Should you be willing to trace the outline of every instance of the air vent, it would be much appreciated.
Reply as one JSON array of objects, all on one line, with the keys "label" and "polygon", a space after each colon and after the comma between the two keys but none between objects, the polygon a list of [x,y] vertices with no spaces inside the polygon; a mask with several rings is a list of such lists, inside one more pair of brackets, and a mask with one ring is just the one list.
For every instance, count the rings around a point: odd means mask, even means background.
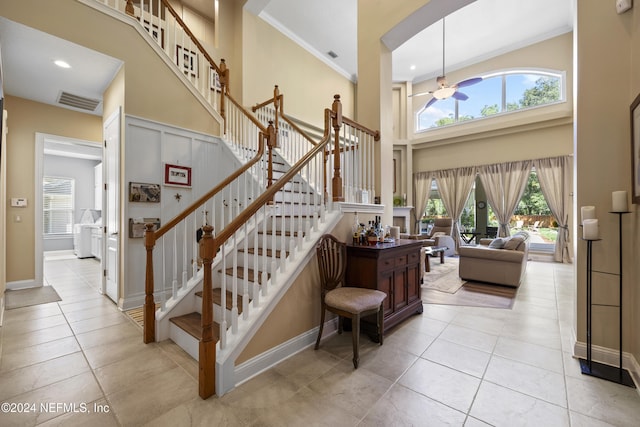
[{"label": "air vent", "polygon": [[63,91],[61,92],[57,101],[60,104],[72,107],[89,111],[95,111],[96,107],[100,104],[100,100],[93,99],[80,96],[68,93]]},{"label": "air vent", "polygon": [[338,57],[338,53],[337,55],[334,51],[328,51],[327,54],[334,59]]}]

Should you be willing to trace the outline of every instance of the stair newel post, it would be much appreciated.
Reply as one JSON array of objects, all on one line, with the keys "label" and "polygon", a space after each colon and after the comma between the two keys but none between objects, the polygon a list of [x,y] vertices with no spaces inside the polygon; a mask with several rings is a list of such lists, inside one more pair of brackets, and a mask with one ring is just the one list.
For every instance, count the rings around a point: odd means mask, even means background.
[{"label": "stair newel post", "polygon": [[[225,59],[221,59],[219,68],[220,70],[219,78],[221,87],[220,90],[220,114],[223,118],[226,124],[225,103],[224,104],[225,99],[225,95],[228,91],[229,81],[229,76],[228,69],[226,65]],[[226,125],[225,129],[226,130]]]},{"label": "stair newel post", "polygon": [[267,145],[269,150],[268,155],[268,179],[267,188],[273,184],[273,152],[276,147],[277,139],[274,126],[273,125],[273,121],[269,121],[269,124],[267,128]]},{"label": "stair newel post", "polygon": [[201,398],[205,399],[211,396],[215,393],[215,374],[216,352],[216,343],[213,339],[213,316],[212,263],[216,249],[216,241],[212,234],[213,230],[212,226],[207,224],[203,228],[203,235],[199,245],[200,256],[203,263],[203,271],[204,275],[203,279],[202,302],[202,338],[199,344],[199,394]]},{"label": "stair newel post", "polygon": [[339,202],[344,201],[342,185],[341,168],[341,162],[340,157],[341,153],[340,146],[340,133],[343,121],[342,118],[342,108],[340,100],[340,95],[334,95],[334,101],[332,105],[334,137],[334,175],[332,179],[332,187],[333,201],[337,201]]},{"label": "stair newel post", "polygon": [[129,15],[132,16],[134,16],[135,12],[134,11],[133,1],[131,0],[126,0],[125,12]]},{"label": "stair newel post", "polygon": [[153,250],[155,245],[154,224],[148,223],[145,226],[145,234],[146,262],[145,293],[145,298],[143,316],[144,331],[143,332],[143,342],[146,343],[155,342],[155,312],[154,289],[153,264]]},{"label": "stair newel post", "polygon": [[274,90],[274,103],[275,113],[274,124],[276,139],[275,143],[274,143],[276,147],[278,146],[277,135],[278,135],[279,123],[279,116],[281,109],[280,111],[281,104],[280,106],[281,97],[278,85],[275,85]]}]

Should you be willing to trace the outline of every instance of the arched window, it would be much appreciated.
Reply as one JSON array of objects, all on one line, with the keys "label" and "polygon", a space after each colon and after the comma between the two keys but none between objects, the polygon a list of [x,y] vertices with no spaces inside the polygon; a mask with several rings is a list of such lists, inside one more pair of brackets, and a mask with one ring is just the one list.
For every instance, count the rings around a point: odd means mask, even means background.
[{"label": "arched window", "polygon": [[435,102],[427,108],[421,109],[417,115],[417,132],[470,120],[480,119],[499,114],[562,102],[564,101],[564,73],[556,71],[536,70],[514,70],[502,71],[482,76],[483,80],[476,84],[458,89],[469,97],[466,101],[458,101],[452,97]]}]

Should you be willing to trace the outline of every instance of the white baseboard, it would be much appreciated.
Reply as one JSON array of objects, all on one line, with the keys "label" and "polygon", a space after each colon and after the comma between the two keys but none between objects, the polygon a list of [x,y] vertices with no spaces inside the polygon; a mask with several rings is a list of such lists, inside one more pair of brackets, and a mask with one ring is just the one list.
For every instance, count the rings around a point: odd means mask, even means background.
[{"label": "white baseboard", "polygon": [[[598,362],[616,367],[619,366],[619,358],[620,354],[618,350],[595,345],[592,345],[592,360]],[[632,353],[623,352],[622,363],[622,367],[628,370],[637,387],[640,382],[640,365]],[[575,341],[574,348],[574,357],[586,359],[586,343],[577,341]],[[640,389],[636,388],[636,389],[640,396]]]},{"label": "white baseboard", "polygon": [[4,292],[1,296],[0,294],[0,327],[2,327],[3,323],[4,312],[5,308],[5,301]]},{"label": "white baseboard", "polygon": [[24,280],[9,282],[7,282],[6,287],[7,290],[16,290],[43,286],[42,282],[37,284],[35,279],[31,279],[29,280]]},{"label": "white baseboard", "polygon": [[[234,375],[235,377],[235,385],[237,386],[247,381],[288,358],[315,344],[319,328],[318,326],[308,331],[281,344],[259,355],[236,366]],[[325,322],[323,330],[323,340],[337,332],[337,317]]]}]

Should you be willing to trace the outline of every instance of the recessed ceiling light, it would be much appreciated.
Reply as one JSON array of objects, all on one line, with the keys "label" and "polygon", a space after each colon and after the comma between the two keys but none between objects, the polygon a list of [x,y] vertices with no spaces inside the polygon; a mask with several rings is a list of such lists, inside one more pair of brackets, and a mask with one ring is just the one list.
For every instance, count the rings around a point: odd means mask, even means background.
[{"label": "recessed ceiling light", "polygon": [[415,65],[411,65],[410,67],[410,71],[411,69],[412,71],[416,69],[416,66]]},{"label": "recessed ceiling light", "polygon": [[55,59],[54,64],[62,68],[71,68],[71,66],[66,62],[62,60],[56,60]]}]

